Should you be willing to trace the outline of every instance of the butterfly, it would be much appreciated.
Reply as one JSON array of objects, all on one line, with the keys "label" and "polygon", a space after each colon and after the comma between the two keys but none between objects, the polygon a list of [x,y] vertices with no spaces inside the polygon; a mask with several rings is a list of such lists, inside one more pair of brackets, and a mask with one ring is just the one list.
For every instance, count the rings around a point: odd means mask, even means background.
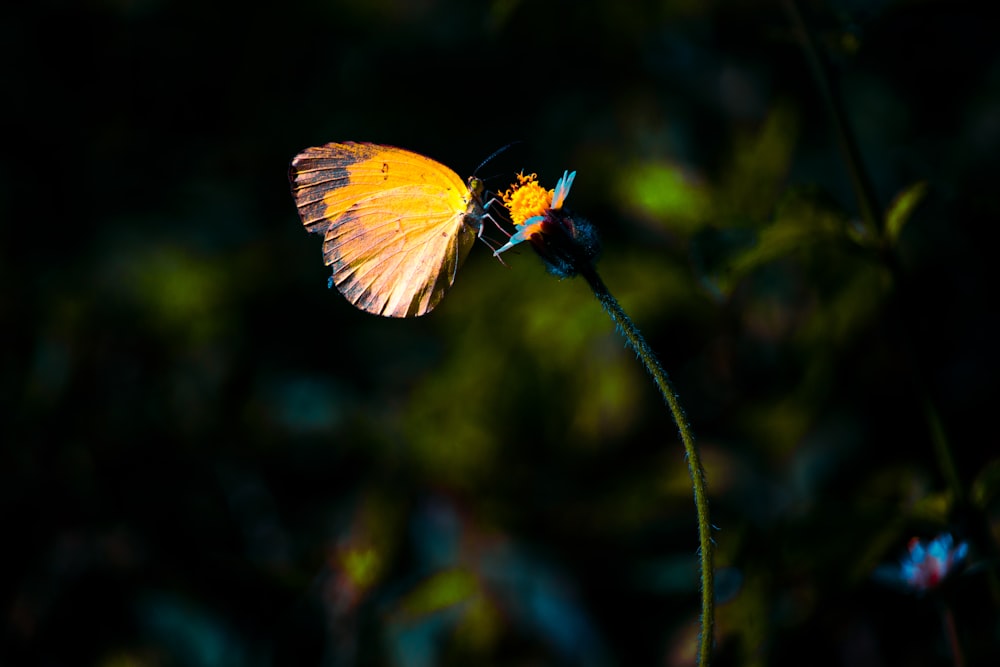
[{"label": "butterfly", "polygon": [[323,249],[325,264],[333,268],[329,283],[361,310],[386,317],[417,317],[433,310],[454,282],[457,271],[482,233],[484,219],[489,217],[483,202],[484,183],[473,176],[466,182],[446,166],[414,152],[386,145],[348,142],[311,147],[296,155],[290,163],[289,180],[299,215],[307,231],[324,235]]}]

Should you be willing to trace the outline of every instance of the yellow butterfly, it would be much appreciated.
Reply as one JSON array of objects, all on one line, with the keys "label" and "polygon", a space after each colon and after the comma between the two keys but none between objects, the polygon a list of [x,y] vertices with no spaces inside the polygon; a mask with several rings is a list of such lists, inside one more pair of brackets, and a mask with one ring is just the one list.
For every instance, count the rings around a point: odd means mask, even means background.
[{"label": "yellow butterfly", "polygon": [[373,314],[392,317],[415,317],[431,312],[454,282],[456,273],[482,231],[485,212],[482,181],[472,176],[466,183],[448,167],[416,153],[391,146],[352,142],[332,143],[307,149],[292,158],[289,178],[301,221],[310,233],[324,234],[324,260],[333,269],[330,281],[354,306]]}]

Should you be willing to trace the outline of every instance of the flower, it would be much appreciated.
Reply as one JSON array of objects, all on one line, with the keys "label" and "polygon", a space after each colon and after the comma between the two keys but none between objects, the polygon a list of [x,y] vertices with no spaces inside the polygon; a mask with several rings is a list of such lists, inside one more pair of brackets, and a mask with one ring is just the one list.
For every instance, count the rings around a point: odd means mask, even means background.
[{"label": "flower", "polygon": [[554,190],[546,190],[537,183],[537,174],[532,173],[526,177],[522,172],[516,176],[517,181],[505,192],[501,196],[503,203],[508,209],[515,225],[520,227],[530,218],[543,216],[551,206]]},{"label": "flower", "polygon": [[518,174],[515,181],[501,197],[517,229],[507,243],[494,251],[494,257],[522,242],[528,241],[544,261],[549,272],[561,278],[570,277],[590,269],[593,261],[599,253],[599,243],[596,232],[590,223],[568,212],[563,206],[577,172],[565,171],[553,190],[547,190],[538,184],[536,174]]},{"label": "flower", "polygon": [[927,542],[915,537],[908,542],[908,552],[898,566],[882,566],[875,571],[876,578],[886,583],[920,594],[935,589],[962,564],[968,554],[968,544],[964,542],[955,543],[950,533],[944,533]]}]

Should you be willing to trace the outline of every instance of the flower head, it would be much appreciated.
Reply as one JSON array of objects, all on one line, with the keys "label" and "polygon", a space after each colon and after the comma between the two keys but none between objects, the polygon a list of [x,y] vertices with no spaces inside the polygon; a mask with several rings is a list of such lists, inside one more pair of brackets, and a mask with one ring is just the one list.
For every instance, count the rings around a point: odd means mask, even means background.
[{"label": "flower head", "polygon": [[566,211],[563,206],[577,172],[564,172],[553,190],[547,190],[538,184],[536,174],[518,174],[515,181],[501,197],[517,229],[505,245],[493,252],[496,256],[524,241],[528,241],[544,261],[549,272],[560,277],[570,277],[589,267],[599,252],[599,244],[595,230],[590,223]]},{"label": "flower head", "polygon": [[501,195],[503,203],[509,210],[513,223],[520,227],[530,218],[543,216],[550,208],[554,190],[546,190],[537,183],[537,175],[533,173],[526,176],[522,172],[516,175],[516,182]]},{"label": "flower head", "polygon": [[964,562],[969,550],[967,542],[955,544],[951,535],[944,533],[927,542],[915,537],[908,544],[908,551],[898,566],[882,566],[876,570],[875,575],[877,579],[919,594],[935,589]]}]

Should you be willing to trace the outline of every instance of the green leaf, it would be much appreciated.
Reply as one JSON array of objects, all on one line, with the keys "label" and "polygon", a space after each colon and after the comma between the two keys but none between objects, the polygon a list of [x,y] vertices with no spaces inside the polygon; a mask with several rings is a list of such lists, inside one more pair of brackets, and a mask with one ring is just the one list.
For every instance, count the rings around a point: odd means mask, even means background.
[{"label": "green leaf", "polygon": [[988,463],[973,482],[971,492],[971,498],[976,507],[984,510],[1000,493],[1000,459],[994,459]]},{"label": "green leaf", "polygon": [[767,220],[776,203],[781,199],[793,156],[799,121],[796,113],[790,103],[780,102],[770,110],[764,123],[754,133],[735,137],[733,158],[725,173],[719,196],[721,207],[725,215],[744,217],[759,223]]},{"label": "green leaf", "polygon": [[619,196],[633,215],[658,222],[675,232],[688,235],[699,229],[710,215],[711,201],[707,187],[695,176],[679,165],[663,161],[636,164],[622,169],[618,184]]},{"label": "green leaf", "polygon": [[359,589],[366,590],[372,587],[378,580],[384,567],[384,560],[379,552],[371,547],[353,547],[345,550],[341,558],[341,564],[345,575],[353,585]]},{"label": "green leaf", "polygon": [[887,237],[893,246],[897,242],[902,229],[926,193],[927,181],[918,181],[902,191],[891,203],[886,214],[886,229]]},{"label": "green leaf", "polygon": [[413,620],[454,606],[470,599],[479,592],[478,579],[470,572],[459,567],[438,572],[424,581],[402,599],[398,611],[406,618]]},{"label": "green leaf", "polygon": [[824,245],[835,246],[841,243],[846,236],[844,216],[810,191],[794,191],[789,193],[778,207],[772,222],[757,231],[752,242],[739,245],[725,263],[723,274],[715,277],[716,286],[724,293],[731,291],[740,280],[759,267],[783,257]]}]

